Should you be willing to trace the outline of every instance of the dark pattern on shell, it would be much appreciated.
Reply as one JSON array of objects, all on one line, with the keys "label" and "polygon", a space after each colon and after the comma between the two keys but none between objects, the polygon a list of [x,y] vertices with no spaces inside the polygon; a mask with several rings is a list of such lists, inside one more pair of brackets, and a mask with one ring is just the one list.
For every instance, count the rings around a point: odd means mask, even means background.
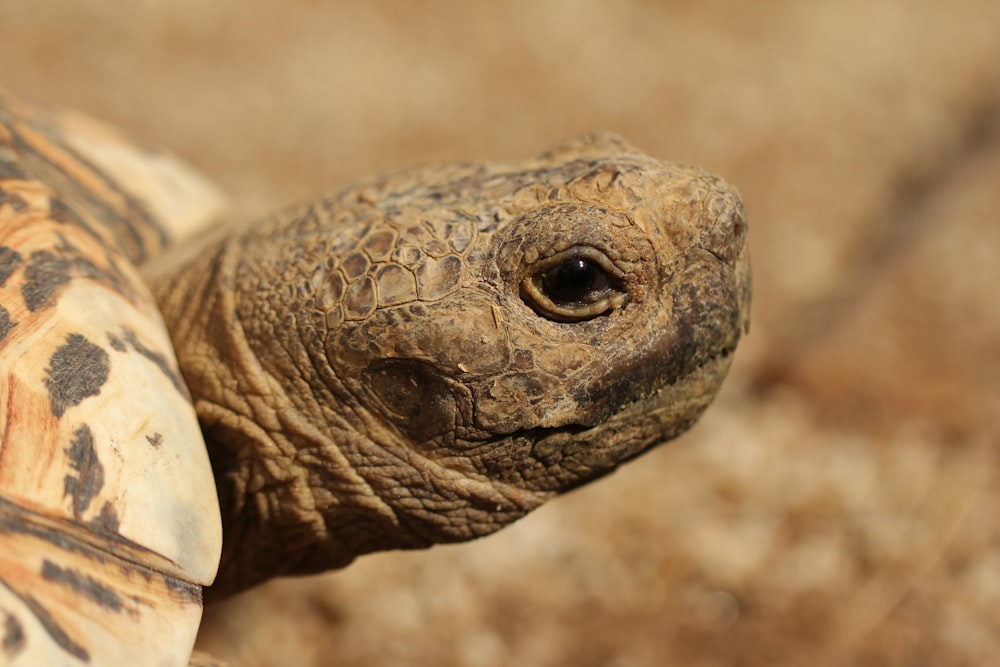
[{"label": "dark pattern on shell", "polygon": [[70,264],[66,259],[45,251],[33,252],[29,262],[25,269],[25,281],[22,287],[22,295],[29,310],[34,312],[47,303],[59,289],[70,281]]},{"label": "dark pattern on shell", "polygon": [[[19,156],[8,146],[0,143],[0,179],[11,179],[22,180],[27,177],[20,165]],[[0,111],[0,123],[7,123],[8,116],[3,116],[1,109]],[[0,202],[4,201],[4,194],[0,188]]]},{"label": "dark pattern on shell", "polygon": [[58,623],[49,611],[28,593],[22,594],[0,579],[0,584],[7,588],[11,593],[20,599],[35,617],[46,632],[62,650],[83,662],[90,662],[90,656],[86,649],[72,638]]},{"label": "dark pattern on shell", "polygon": [[0,305],[0,343],[4,340],[16,323],[11,320],[10,313],[4,306]]},{"label": "dark pattern on shell", "polygon": [[[134,571],[148,579],[160,577],[168,589],[186,591],[191,602],[201,603],[201,587],[178,579],[172,576],[152,570],[140,564],[144,560],[143,553],[155,558],[159,555],[146,547],[130,540],[117,533],[117,517],[112,507],[107,502],[102,508],[101,515],[92,522],[82,524],[77,521],[67,521],[65,526],[58,524],[51,526],[52,518],[27,509],[0,496],[0,539],[5,531],[28,536],[42,540],[68,553],[78,554],[99,565],[116,564]],[[103,549],[98,549],[75,538],[73,527],[86,526],[91,532],[104,538]],[[123,561],[117,550],[119,546],[129,551],[128,564],[122,566]]]},{"label": "dark pattern on shell", "polygon": [[71,568],[64,568],[45,558],[42,565],[41,575],[43,579],[69,588],[76,593],[89,599],[98,605],[114,612],[121,612],[124,607],[124,603],[121,596],[113,590],[92,577]]},{"label": "dark pattern on shell", "polygon": [[[81,555],[99,565],[114,561],[114,557],[110,555],[111,551],[102,551],[83,543],[76,539],[68,528],[64,529],[60,526],[52,527],[45,525],[38,514],[4,499],[0,497],[0,534],[7,532],[26,535],[43,540],[64,551]],[[146,548],[116,533],[101,535],[113,541],[109,546],[120,544],[134,551],[140,552],[150,552]],[[70,525],[80,525],[79,522],[69,521]]]},{"label": "dark pattern on shell", "polygon": [[62,200],[57,198],[51,198],[49,202],[49,217],[54,221],[65,224],[72,224],[80,226],[84,226],[85,224],[80,216]]},{"label": "dark pattern on shell", "polygon": [[99,266],[60,234],[59,244],[53,248],[54,252],[43,250],[33,252],[25,269],[25,281],[22,287],[22,295],[29,310],[35,311],[45,306],[55,306],[59,290],[73,279],[78,278],[92,280],[106,286],[133,302],[137,300],[135,291],[110,254],[106,257],[108,264],[107,268]]},{"label": "dark pattern on shell", "polygon": [[17,250],[7,246],[0,246],[0,287],[3,287],[10,276],[20,265],[22,261],[22,256]]},{"label": "dark pattern on shell", "polygon": [[8,658],[12,658],[18,654],[24,648],[26,641],[24,630],[19,620],[14,615],[5,612],[5,617],[3,635],[3,639],[0,643],[0,649]]},{"label": "dark pattern on shell", "polygon": [[[46,184],[88,215],[82,216],[70,210],[61,203],[55,205],[52,219],[61,222],[71,222],[100,242],[107,238],[85,219],[101,220],[101,227],[108,229],[131,261],[139,263],[167,244],[168,238],[166,231],[139,200],[120,188],[114,179],[76,150],[63,138],[58,124],[43,111],[37,109],[29,110],[28,115],[11,113],[4,100],[0,99],[0,122],[5,128],[9,137],[5,153],[14,153],[8,160],[0,160],[0,175],[7,178],[34,179]],[[77,180],[62,162],[68,163],[100,181],[104,189],[119,201],[117,206],[95,195],[92,187]],[[157,244],[153,247],[146,247],[149,241]],[[45,142],[43,147],[35,142]]]},{"label": "dark pattern on shell", "polygon": [[118,336],[112,333],[108,333],[108,337],[109,343],[112,349],[118,352],[127,352],[127,346],[123,340]]},{"label": "dark pattern on shell", "polygon": [[130,346],[137,352],[155,365],[172,384],[185,400],[190,401],[190,396],[184,383],[179,375],[174,369],[165,355],[147,347],[141,342],[133,331],[129,330],[125,330],[125,339]]},{"label": "dark pattern on shell", "polygon": [[102,507],[99,515],[87,524],[90,528],[93,534],[116,539],[120,541],[125,541],[118,533],[120,522],[116,511],[109,501],[105,501]]},{"label": "dark pattern on shell", "polygon": [[49,394],[52,414],[60,419],[67,408],[80,404],[86,397],[98,395],[110,372],[110,364],[107,352],[78,333],[69,334],[65,344],[59,347],[51,357],[44,382]]},{"label": "dark pattern on shell", "polygon": [[76,430],[70,447],[64,450],[68,457],[70,467],[77,472],[79,476],[65,475],[64,480],[64,493],[72,498],[73,511],[75,518],[80,519],[89,506],[91,502],[100,492],[104,483],[104,470],[95,450],[92,432],[88,425],[84,424]]}]

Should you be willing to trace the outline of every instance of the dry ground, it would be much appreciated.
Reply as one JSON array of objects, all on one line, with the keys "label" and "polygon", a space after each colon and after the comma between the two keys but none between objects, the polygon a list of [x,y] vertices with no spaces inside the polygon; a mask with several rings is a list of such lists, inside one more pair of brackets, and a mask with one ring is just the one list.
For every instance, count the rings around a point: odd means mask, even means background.
[{"label": "dry ground", "polygon": [[340,574],[270,585],[208,611],[199,644],[239,665],[465,666],[988,665],[1000,661],[1000,187],[1000,4],[993,1],[835,0],[736,2],[551,0],[499,2],[318,2],[7,0],[0,6],[0,84],[30,98],[82,108],[177,150],[222,184],[245,217],[376,170],[447,157],[501,158],[525,155],[581,130],[616,129],[654,155],[708,166],[741,187],[750,213],[756,282],[754,324],[724,394],[693,433],[544,509],[510,530],[472,545],[367,557]]}]

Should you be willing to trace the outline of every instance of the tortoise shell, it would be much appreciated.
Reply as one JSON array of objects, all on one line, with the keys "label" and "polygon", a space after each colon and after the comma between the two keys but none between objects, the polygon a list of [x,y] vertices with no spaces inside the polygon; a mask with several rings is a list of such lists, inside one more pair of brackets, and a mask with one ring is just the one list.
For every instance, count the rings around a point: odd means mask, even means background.
[{"label": "tortoise shell", "polygon": [[221,212],[221,198],[202,177],[164,152],[134,143],[111,128],[77,114],[40,109],[0,94],[0,663],[13,665],[148,664],[151,655],[161,664],[187,664],[202,611],[201,587],[214,579],[221,549],[220,515],[211,468],[190,398],[180,376],[163,321],[135,266],[161,252],[168,244],[213,222]]}]

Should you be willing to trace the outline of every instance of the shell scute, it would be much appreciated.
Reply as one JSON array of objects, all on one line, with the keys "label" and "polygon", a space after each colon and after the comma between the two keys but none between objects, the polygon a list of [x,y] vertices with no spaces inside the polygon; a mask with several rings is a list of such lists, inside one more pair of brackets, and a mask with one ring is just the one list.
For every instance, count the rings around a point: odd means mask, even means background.
[{"label": "shell scute", "polygon": [[[6,401],[0,405],[3,429],[0,451],[0,495],[33,508],[86,523],[104,517],[100,525],[115,525],[125,538],[165,557],[170,574],[203,584],[211,580],[216,564],[215,547],[220,542],[214,484],[194,412],[174,361],[168,336],[137,272],[111,248],[98,247],[85,229],[32,218],[31,225],[11,223],[0,226],[0,243],[31,260],[19,262],[0,289],[0,304],[5,304],[11,325],[0,343],[0,378],[6,377]],[[62,453],[89,451],[86,464]],[[161,447],[150,447],[146,435],[159,432]],[[87,254],[87,259],[57,261],[52,258]],[[38,271],[40,256],[49,269]],[[94,541],[105,540],[105,534],[94,534]]]},{"label": "shell scute", "polygon": [[213,222],[221,209],[213,189],[169,155],[127,141],[115,131],[83,117],[31,108],[0,92],[0,665],[148,664],[186,665],[201,615],[201,587],[213,580],[221,551],[221,527],[214,482],[200,430],[159,312],[135,265],[162,251],[175,231],[184,234]]}]

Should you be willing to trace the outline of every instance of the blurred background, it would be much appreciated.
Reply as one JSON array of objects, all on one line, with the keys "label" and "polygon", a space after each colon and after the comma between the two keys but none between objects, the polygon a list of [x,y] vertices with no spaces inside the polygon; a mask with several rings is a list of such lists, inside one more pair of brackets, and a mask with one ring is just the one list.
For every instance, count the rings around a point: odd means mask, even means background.
[{"label": "blurred background", "polygon": [[987,665],[1000,657],[1000,38],[1000,4],[992,0],[768,0],[740,2],[549,0],[498,2],[155,1],[5,0],[0,6],[0,85],[32,100],[76,107],[171,148],[204,170],[231,196],[237,216],[249,217],[377,171],[435,159],[524,157],[578,132],[613,129],[657,157],[704,165],[740,188],[749,210],[755,278],[754,323],[722,395],[692,433],[551,504],[512,528],[475,544],[366,557],[341,573],[271,584],[208,611],[199,644],[236,665],[643,667],[648,666]]}]

